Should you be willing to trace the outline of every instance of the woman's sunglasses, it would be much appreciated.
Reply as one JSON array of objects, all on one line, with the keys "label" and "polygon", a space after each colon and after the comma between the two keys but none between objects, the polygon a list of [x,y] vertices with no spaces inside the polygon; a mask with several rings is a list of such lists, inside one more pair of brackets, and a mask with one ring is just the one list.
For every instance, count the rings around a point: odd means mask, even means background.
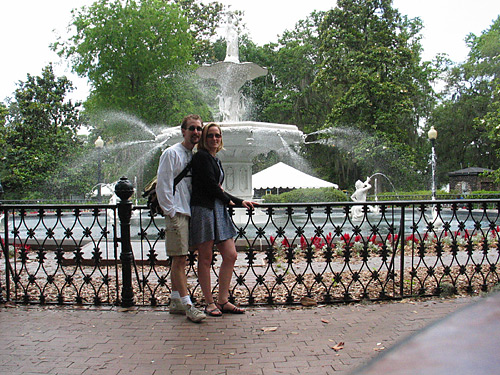
[{"label": "woman's sunglasses", "polygon": [[207,134],[206,138],[214,138],[214,137],[218,139],[222,137],[222,135],[217,133],[209,133],[211,134]]}]

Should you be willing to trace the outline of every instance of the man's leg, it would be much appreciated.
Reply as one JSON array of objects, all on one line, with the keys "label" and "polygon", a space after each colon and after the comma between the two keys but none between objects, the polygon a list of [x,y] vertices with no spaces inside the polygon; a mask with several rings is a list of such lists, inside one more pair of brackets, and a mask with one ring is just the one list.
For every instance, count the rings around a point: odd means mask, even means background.
[{"label": "man's leg", "polygon": [[187,278],[185,269],[186,263],[186,256],[182,255],[183,256],[174,256],[170,259],[172,260],[171,265],[171,276],[172,290],[178,292],[181,297],[188,295],[187,284]]},{"label": "man's leg", "polygon": [[185,314],[187,318],[194,322],[198,322],[206,318],[205,314],[194,306],[188,293],[186,269],[186,261],[189,250],[189,217],[182,215],[177,215],[173,218],[166,217],[167,226],[166,231],[166,239],[167,253],[171,258],[171,273],[172,291],[170,307],[170,313],[177,314]]},{"label": "man's leg", "polygon": [[172,314],[185,314],[187,307],[183,306],[182,302],[181,297],[188,295],[187,288],[187,279],[185,271],[186,256],[182,255],[180,256],[171,256],[171,278],[172,290],[170,307],[169,312]]}]

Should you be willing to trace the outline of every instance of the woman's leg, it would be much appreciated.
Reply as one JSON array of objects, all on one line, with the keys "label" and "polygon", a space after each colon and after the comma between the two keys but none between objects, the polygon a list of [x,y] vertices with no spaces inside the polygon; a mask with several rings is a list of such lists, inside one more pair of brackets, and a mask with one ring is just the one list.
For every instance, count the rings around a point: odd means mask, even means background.
[{"label": "woman's leg", "polygon": [[218,302],[223,304],[228,301],[229,295],[229,288],[237,256],[234,240],[232,238],[222,242],[217,245],[222,257],[222,263],[219,272],[219,287]]},{"label": "woman's leg", "polygon": [[198,245],[198,278],[204,297],[206,303],[209,304],[213,303],[214,301],[212,293],[211,278],[211,265],[213,253],[212,251],[213,249],[214,241],[207,241]]}]

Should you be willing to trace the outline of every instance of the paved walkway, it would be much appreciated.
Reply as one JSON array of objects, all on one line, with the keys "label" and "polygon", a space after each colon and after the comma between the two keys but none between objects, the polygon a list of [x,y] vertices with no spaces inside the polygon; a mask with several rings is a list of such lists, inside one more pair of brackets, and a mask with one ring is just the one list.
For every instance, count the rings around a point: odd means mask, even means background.
[{"label": "paved walkway", "polygon": [[239,374],[348,374],[433,322],[482,298],[478,297],[461,297],[452,299],[438,299],[415,301],[308,307],[252,308],[244,315],[225,315],[221,318],[209,318],[200,324],[190,323],[184,316],[171,315],[164,309],[143,308],[130,311],[108,307],[98,308],[28,307],[22,306],[12,307],[0,306],[0,374],[44,374],[120,374]]},{"label": "paved walkway", "polygon": [[434,324],[428,326],[411,337],[373,360],[364,368],[359,370],[355,375],[399,375],[404,368],[404,375],[447,375],[451,373],[458,375],[500,374],[500,357],[499,353],[500,341],[500,293],[495,293],[448,316]]}]

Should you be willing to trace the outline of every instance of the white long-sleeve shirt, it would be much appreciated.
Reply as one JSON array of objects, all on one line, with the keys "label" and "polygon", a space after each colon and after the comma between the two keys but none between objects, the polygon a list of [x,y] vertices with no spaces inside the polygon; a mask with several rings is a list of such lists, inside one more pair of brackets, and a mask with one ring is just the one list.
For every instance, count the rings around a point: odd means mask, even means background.
[{"label": "white long-sleeve shirt", "polygon": [[175,196],[173,190],[174,178],[179,175],[186,166],[192,160],[192,151],[184,147],[180,142],[164,150],[161,156],[157,173],[157,182],[156,191],[159,204],[164,214],[174,218],[176,213],[179,213],[191,216],[190,204],[191,192],[191,176],[184,177],[176,187]]}]

